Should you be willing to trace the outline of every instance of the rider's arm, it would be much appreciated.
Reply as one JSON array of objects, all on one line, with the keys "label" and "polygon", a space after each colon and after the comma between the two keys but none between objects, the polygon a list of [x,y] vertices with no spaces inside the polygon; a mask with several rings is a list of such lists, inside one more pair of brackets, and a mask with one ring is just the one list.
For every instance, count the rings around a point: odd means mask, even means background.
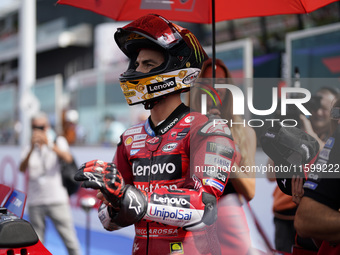
[{"label": "rider's arm", "polygon": [[312,238],[329,241],[335,243],[340,243],[340,214],[338,210],[335,210],[309,197],[303,197],[300,203],[297,211],[295,216],[294,225],[297,232],[301,237]]},{"label": "rider's arm", "polygon": [[[214,129],[192,129],[193,134],[186,138],[187,149],[190,149],[191,161],[191,172],[188,171],[184,186],[175,190],[170,190],[163,188],[157,189],[152,192],[144,193],[133,186],[129,186],[129,195],[123,195],[122,206],[119,211],[115,211],[110,207],[106,210],[102,208],[100,212],[100,217],[105,228],[108,230],[109,226],[103,223],[110,223],[112,230],[132,224],[142,218],[148,220],[181,227],[192,230],[212,224],[216,219],[216,201],[222,194],[229,177],[229,171],[234,161],[234,153],[235,147],[231,137],[214,131]],[[125,218],[129,211],[136,214],[134,220],[125,221]],[[118,148],[115,163],[124,156],[124,151]],[[206,171],[207,167],[215,167],[216,172]],[[129,181],[129,177],[123,171],[122,175]],[[122,168],[121,163],[117,167]],[[129,219],[133,218],[130,214]],[[107,220],[108,215],[111,219]]]}]

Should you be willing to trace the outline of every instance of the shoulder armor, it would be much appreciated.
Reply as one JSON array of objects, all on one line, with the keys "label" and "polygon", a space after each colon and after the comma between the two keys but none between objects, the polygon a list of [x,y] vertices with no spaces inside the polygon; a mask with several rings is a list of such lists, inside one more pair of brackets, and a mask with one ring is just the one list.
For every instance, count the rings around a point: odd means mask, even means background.
[{"label": "shoulder armor", "polygon": [[198,134],[202,135],[203,136],[223,136],[227,137],[232,140],[233,140],[231,131],[227,124],[226,124],[225,120],[216,118],[209,118],[207,122],[203,124],[201,128],[199,129]]}]

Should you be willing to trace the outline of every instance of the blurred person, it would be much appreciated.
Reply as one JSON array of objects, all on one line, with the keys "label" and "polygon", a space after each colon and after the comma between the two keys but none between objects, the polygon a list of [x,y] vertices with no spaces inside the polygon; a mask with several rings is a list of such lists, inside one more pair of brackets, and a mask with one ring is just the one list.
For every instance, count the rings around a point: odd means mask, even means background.
[{"label": "blurred person", "polygon": [[115,119],[114,116],[110,115],[106,115],[104,119],[104,121],[101,134],[101,142],[105,144],[106,145],[116,145],[119,143],[121,134],[126,130],[125,126],[120,122]]},{"label": "blurred person", "polygon": [[79,115],[77,111],[75,110],[64,110],[62,116],[62,123],[63,135],[66,139],[69,145],[75,144],[77,140],[77,124],[79,119]]},{"label": "blurred person", "polygon": [[31,143],[24,148],[21,156],[20,171],[28,173],[28,208],[29,218],[31,223],[38,235],[41,242],[44,243],[45,239],[46,217],[50,218],[63,241],[70,255],[80,255],[80,250],[78,241],[73,223],[69,201],[69,197],[65,188],[62,183],[59,161],[59,157],[67,162],[71,162],[72,158],[67,141],[63,136],[56,136],[54,131],[50,126],[48,117],[44,112],[39,112],[31,118],[32,130]]},{"label": "blurred person", "polygon": [[[292,252],[294,247],[304,249],[312,252],[316,252],[318,248],[317,248],[312,240],[308,238],[302,238],[297,235],[294,225],[295,214],[300,201],[303,195],[303,178],[294,174],[291,180],[291,191],[292,195],[285,194],[277,185],[275,188],[273,194],[273,204],[272,208],[274,216],[273,220],[275,228],[275,235],[274,239],[275,245],[275,250],[290,253]],[[272,182],[277,181],[273,172],[267,172],[267,176],[268,180]],[[267,166],[274,166],[274,162],[269,157],[268,161]]]},{"label": "blurred person", "polygon": [[[273,207],[275,230],[275,248],[280,251],[288,252],[292,252],[292,248],[295,244],[316,252],[317,248],[310,239],[303,239],[296,235],[296,231],[294,227],[294,220],[297,207],[303,195],[303,191],[302,187],[303,179],[295,175],[292,179],[292,192],[293,196],[285,195],[277,186],[273,193]],[[300,114],[301,128],[303,130],[317,140],[321,150],[330,134],[330,122],[329,118],[332,102],[337,94],[336,90],[327,87],[323,87],[317,91],[314,98],[319,98],[317,104],[313,106],[312,115],[308,120],[304,114]],[[268,181],[275,181],[275,177],[272,173],[268,172]],[[267,164],[273,166],[273,162],[270,158]]]},{"label": "blurred person", "polygon": [[[98,160],[84,163],[74,178],[83,182],[83,187],[101,190],[96,197],[104,201],[99,210],[99,217],[105,229],[111,231],[134,224],[136,233],[132,250],[132,254],[220,254],[218,241],[210,226],[216,221],[217,215],[216,202],[223,193],[228,173],[223,173],[219,178],[196,168],[211,166],[232,167],[235,158],[234,153],[235,147],[226,124],[221,124],[213,128],[213,122],[199,112],[193,112],[181,102],[181,92],[188,91],[200,71],[203,61],[208,57],[194,35],[188,30],[177,25],[156,14],[148,14],[117,30],[115,40],[119,47],[130,59],[129,67],[120,77],[121,87],[129,105],[142,103],[150,113],[149,119],[128,129],[123,133],[112,164]],[[229,153],[219,153],[214,146],[209,150],[211,144],[222,147]]]},{"label": "blurred person", "polygon": [[338,93],[335,89],[328,87],[323,87],[317,91],[314,98],[318,98],[317,106],[316,104],[311,111],[312,114],[308,120],[305,115],[301,114],[300,113],[300,117],[302,124],[301,128],[314,137],[318,141],[320,145],[320,150],[324,146],[325,142],[331,134],[330,127],[331,120],[330,119],[330,114],[332,103],[335,99]]},{"label": "blurred person", "polygon": [[[233,199],[229,199],[225,197],[220,199],[218,207],[217,232],[221,247],[222,254],[247,254],[250,243],[249,231],[242,206],[242,203],[238,203]],[[232,125],[230,128],[235,143],[237,156],[236,164],[240,167],[255,166],[256,141],[256,135],[254,130],[250,126],[236,125]],[[223,196],[230,194],[238,194],[243,195],[248,202],[255,196],[255,173],[248,172],[243,174],[237,173],[230,176],[230,182],[228,182],[224,191]],[[229,124],[231,119],[234,123],[242,121],[239,115],[233,115],[233,98],[231,92],[226,89],[216,89],[222,101],[222,106],[219,102],[216,107],[213,107],[213,103],[210,96],[207,102],[208,114],[215,115],[223,119],[228,120]],[[222,60],[216,58],[215,67],[215,73],[216,83],[224,83],[233,84],[229,70],[225,65]],[[197,89],[190,90],[190,106],[197,110],[201,110],[201,90]],[[200,78],[212,78],[212,59],[208,59],[204,63],[200,74]]]},{"label": "blurred person", "polygon": [[63,115],[62,127],[63,131],[62,135],[65,137],[69,144],[70,145],[80,144],[84,144],[86,140],[86,129],[80,124],[79,119],[79,114],[77,110],[73,109],[63,110]]},{"label": "blurred person", "polygon": [[[318,254],[327,255],[340,254],[340,213],[339,215],[340,203],[339,197],[340,191],[340,179],[333,170],[334,178],[323,178],[323,173],[310,173],[308,179],[304,184],[304,193],[296,213],[294,224],[298,234],[303,237],[313,238],[320,246]],[[315,164],[317,166],[326,166],[326,171],[331,169],[340,165],[340,159],[339,155],[340,147],[340,96],[338,96],[331,111],[331,131],[333,134],[326,142],[324,147],[320,152]]]},{"label": "blurred person", "polygon": [[[283,193],[278,186],[276,186],[273,193],[273,204],[272,209],[274,217],[273,219],[275,231],[274,238],[275,249],[279,251],[290,253],[292,252],[292,247],[294,246],[296,233],[294,226],[294,217],[296,210],[296,204],[292,201],[292,197]],[[274,174],[267,172],[267,176],[268,180],[272,182],[276,181]],[[274,165],[273,160],[269,159],[267,163],[269,167]]]}]

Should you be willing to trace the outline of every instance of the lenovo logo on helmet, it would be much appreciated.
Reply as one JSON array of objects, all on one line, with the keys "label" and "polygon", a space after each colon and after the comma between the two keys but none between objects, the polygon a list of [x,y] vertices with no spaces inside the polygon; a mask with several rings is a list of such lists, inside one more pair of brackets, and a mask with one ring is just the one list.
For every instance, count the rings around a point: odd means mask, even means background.
[{"label": "lenovo logo on helmet", "polygon": [[163,82],[155,83],[154,84],[150,84],[146,86],[148,93],[154,93],[158,92],[172,88],[176,87],[177,85],[174,77],[169,79],[168,79]]}]

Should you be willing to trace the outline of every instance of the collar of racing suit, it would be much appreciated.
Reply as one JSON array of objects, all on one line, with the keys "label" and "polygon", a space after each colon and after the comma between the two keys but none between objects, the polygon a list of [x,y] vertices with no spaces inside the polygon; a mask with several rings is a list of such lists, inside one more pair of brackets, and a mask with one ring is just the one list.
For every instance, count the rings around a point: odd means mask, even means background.
[{"label": "collar of racing suit", "polygon": [[147,121],[154,133],[155,134],[151,136],[163,135],[168,131],[180,120],[190,112],[190,108],[188,107],[183,103],[181,103],[162,123],[155,127],[151,120],[151,116],[150,115]]}]

